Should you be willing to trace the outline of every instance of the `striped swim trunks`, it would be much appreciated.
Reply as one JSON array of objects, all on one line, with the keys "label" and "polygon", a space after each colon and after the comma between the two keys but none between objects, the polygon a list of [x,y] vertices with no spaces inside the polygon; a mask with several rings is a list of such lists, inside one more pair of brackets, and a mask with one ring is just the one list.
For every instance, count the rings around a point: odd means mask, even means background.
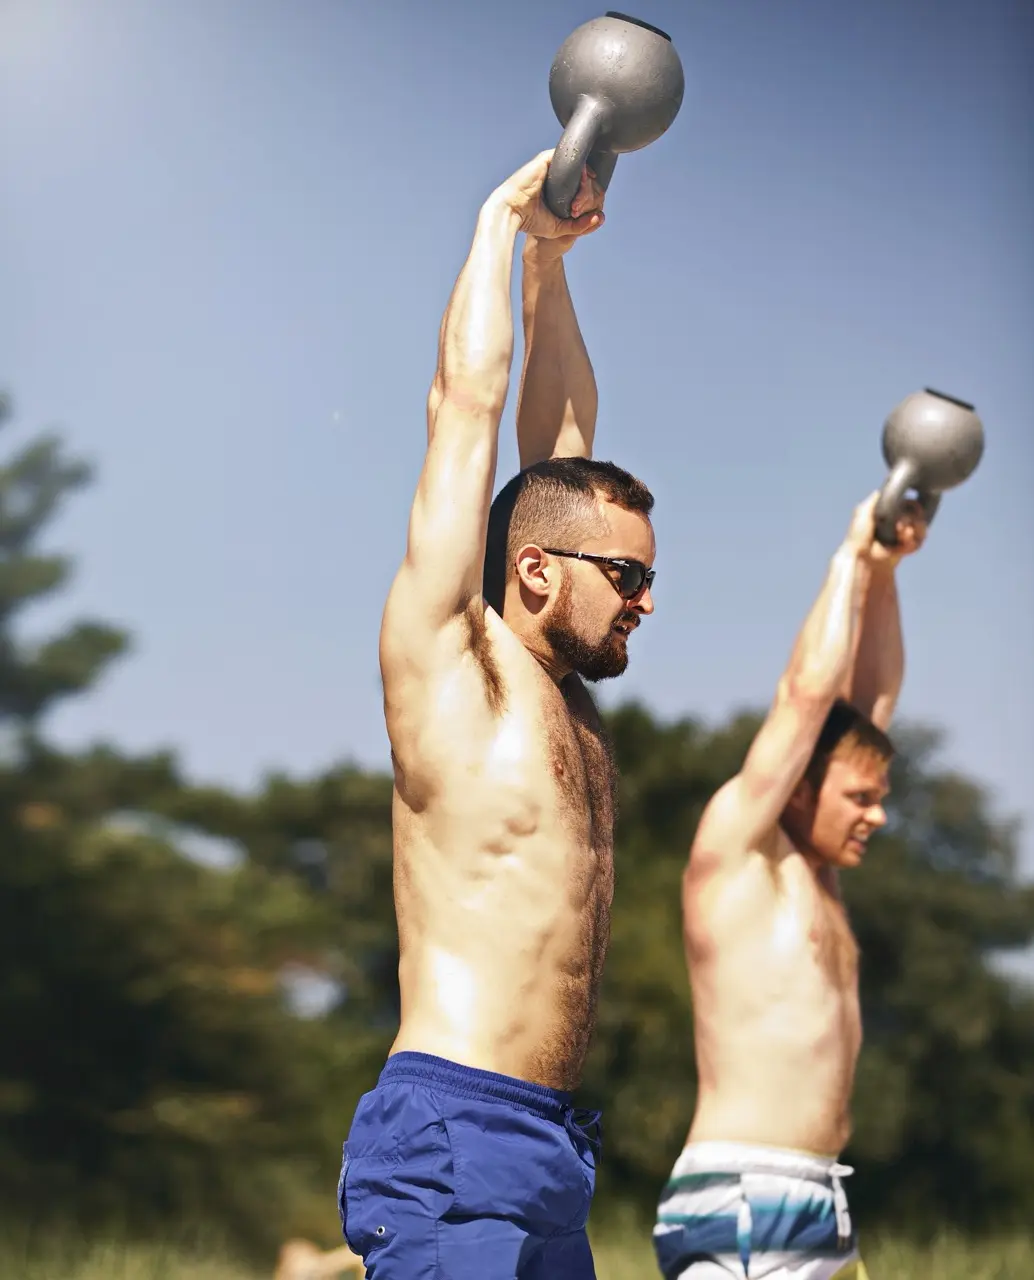
[{"label": "striped swim trunks", "polygon": [[734,1143],[692,1143],[683,1150],[661,1195],[653,1240],[658,1263],[665,1280],[848,1280],[867,1280],[841,1181],[853,1171],[835,1160],[802,1152]]}]

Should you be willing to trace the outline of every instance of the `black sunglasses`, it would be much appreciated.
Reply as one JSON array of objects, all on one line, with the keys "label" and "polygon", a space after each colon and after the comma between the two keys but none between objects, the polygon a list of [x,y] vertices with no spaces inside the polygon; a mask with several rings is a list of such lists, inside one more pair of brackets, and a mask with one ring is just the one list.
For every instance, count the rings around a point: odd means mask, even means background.
[{"label": "black sunglasses", "polygon": [[[646,588],[651,587],[655,577],[655,571],[638,560],[603,556],[581,552],[567,551],[548,547],[542,549],[548,554],[584,560],[598,565],[622,598],[628,600],[635,598]],[[606,571],[610,569],[617,569],[619,574],[616,580]]]}]

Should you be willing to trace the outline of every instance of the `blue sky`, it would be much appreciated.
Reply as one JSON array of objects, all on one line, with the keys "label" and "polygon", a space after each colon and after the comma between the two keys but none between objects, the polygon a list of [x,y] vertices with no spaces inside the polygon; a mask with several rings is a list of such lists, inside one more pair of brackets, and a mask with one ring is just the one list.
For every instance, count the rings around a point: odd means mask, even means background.
[{"label": "blue sky", "polygon": [[[55,715],[51,730],[70,745],[104,736],[132,750],[175,745],[191,777],[251,786],[270,767],[304,775],[341,758],[387,763],[375,652],[381,605],[399,557],[424,441],[423,403],[433,371],[437,325],[485,194],[559,133],[546,93],[551,57],[568,32],[600,10],[572,1],[359,4],[348,0],[0,0],[0,381],[17,397],[19,438],[54,423],[100,475],[56,523],[50,541],[78,557],[75,586],[31,619],[40,632],[81,611],[117,620],[134,632],[135,650],[94,693]],[[638,696],[665,717],[692,712],[716,721],[735,708],[766,703],[853,505],[883,480],[878,434],[886,412],[909,392],[927,384],[976,402],[987,428],[987,455],[971,482],[946,497],[926,549],[900,572],[909,662],[901,713],[945,726],[948,760],[988,783],[1004,811],[1034,822],[1030,786],[1034,716],[1034,98],[1034,10],[1028,5],[872,0],[863,6],[804,0],[645,0],[634,12],[671,32],[686,68],[687,98],[673,129],[649,150],[621,159],[608,198],[608,225],[569,256],[569,277],[602,394],[597,452],[638,472],[657,494],[657,612],[636,636],[630,670],[604,697]],[[516,467],[511,403],[504,426],[499,483]],[[1024,863],[1034,875],[1034,836],[1027,830]]]}]

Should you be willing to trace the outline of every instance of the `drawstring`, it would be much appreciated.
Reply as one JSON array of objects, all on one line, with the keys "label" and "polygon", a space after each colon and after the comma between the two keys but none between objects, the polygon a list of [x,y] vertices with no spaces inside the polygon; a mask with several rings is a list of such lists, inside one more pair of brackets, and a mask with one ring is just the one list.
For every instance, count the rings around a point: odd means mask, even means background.
[{"label": "drawstring", "polygon": [[749,1276],[752,1247],[753,1223],[751,1207],[741,1178],[740,1188],[742,1193],[737,1217],[737,1246],[745,1280],[749,1280]]},{"label": "drawstring", "polygon": [[602,1111],[583,1108],[567,1107],[564,1112],[564,1127],[577,1146],[580,1141],[585,1141],[592,1150],[595,1162],[599,1162],[602,1144]]},{"label": "drawstring", "polygon": [[[841,1179],[850,1176],[854,1173],[853,1167],[834,1163],[829,1170],[837,1228],[838,1247],[842,1252],[850,1248],[853,1232],[847,1198]],[[751,1206],[741,1177],[741,1198],[737,1216],[737,1245],[744,1277],[749,1280],[752,1251],[753,1220]]]},{"label": "drawstring", "polygon": [[838,1236],[838,1245],[842,1251],[850,1246],[852,1234],[852,1224],[846,1195],[840,1179],[850,1176],[854,1173],[853,1167],[835,1163],[830,1170]]}]

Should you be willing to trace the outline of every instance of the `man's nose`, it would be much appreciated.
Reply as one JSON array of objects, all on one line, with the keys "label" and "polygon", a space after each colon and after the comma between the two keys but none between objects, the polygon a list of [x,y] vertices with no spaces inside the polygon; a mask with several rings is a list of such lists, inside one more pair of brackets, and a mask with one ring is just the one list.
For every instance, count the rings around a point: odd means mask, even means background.
[{"label": "man's nose", "polygon": [[875,828],[881,828],[887,823],[887,814],[882,804],[877,804],[870,807],[867,811],[865,817],[868,824]]},{"label": "man's nose", "polygon": [[654,612],[654,603],[652,597],[650,586],[644,586],[641,593],[629,602],[632,608],[638,613],[649,615]]}]

